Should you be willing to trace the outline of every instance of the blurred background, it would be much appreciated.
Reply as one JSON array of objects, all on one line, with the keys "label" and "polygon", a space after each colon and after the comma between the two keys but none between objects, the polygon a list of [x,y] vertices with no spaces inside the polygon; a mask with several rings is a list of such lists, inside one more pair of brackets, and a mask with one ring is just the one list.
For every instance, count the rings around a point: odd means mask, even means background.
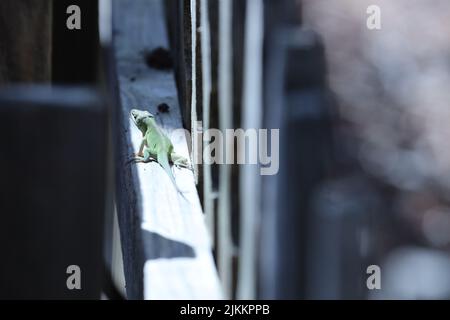
[{"label": "blurred background", "polygon": [[[152,255],[146,251],[140,257],[141,217],[132,210],[140,207],[143,196],[129,198],[120,196],[135,177],[121,166],[122,157],[128,150],[121,138],[123,121],[120,94],[132,97],[144,78],[153,76],[154,69],[167,69],[176,85],[180,111],[175,117],[191,132],[212,129],[279,129],[279,149],[269,144],[265,152],[279,152],[279,173],[262,177],[259,165],[195,164],[194,177],[224,299],[450,299],[450,150],[447,145],[450,95],[450,3],[446,0],[139,0],[59,1],[43,0],[1,0],[0,5],[0,251],[0,298],[145,298],[146,283],[142,275],[142,263]],[[168,44],[151,55],[136,52],[136,59],[125,59],[136,76],[131,77],[118,67],[126,49],[120,37],[145,42],[161,36]],[[67,291],[65,267],[78,261],[88,278],[86,291]],[[67,29],[68,6],[75,4],[81,9],[82,28],[78,30]],[[380,266],[381,289],[368,289],[368,266]],[[380,29],[370,29],[367,23],[374,15],[369,6],[378,6]],[[160,20],[162,28],[151,29],[139,21]],[[191,156],[198,147],[196,140],[187,140]],[[156,205],[171,209],[163,200]]]}]

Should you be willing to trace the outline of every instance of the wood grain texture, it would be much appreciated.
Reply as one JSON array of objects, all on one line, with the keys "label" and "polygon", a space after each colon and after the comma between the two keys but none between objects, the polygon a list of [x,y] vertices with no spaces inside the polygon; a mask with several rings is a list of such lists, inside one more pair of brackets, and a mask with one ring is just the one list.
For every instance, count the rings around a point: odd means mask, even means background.
[{"label": "wood grain texture", "polygon": [[46,83],[51,81],[51,75],[52,9],[53,0],[2,0],[0,3],[0,85],[19,82],[22,83]]},{"label": "wood grain texture", "polygon": [[[177,193],[171,181],[160,165],[155,163],[125,165],[125,162],[138,150],[142,135],[129,119],[129,111],[133,108],[145,109],[154,114],[157,122],[169,136],[177,153],[189,159],[189,155],[186,136],[182,129],[182,122],[173,72],[149,68],[145,62],[144,53],[159,47],[169,48],[163,9],[163,1],[151,0],[115,0],[113,4],[114,51],[120,97],[118,117],[119,131],[117,171],[118,177],[118,210],[124,256],[124,265],[127,283],[128,298],[164,299],[218,299],[222,297],[218,278],[211,252],[211,246],[195,184],[193,173],[189,170],[172,168],[178,186],[184,194],[185,198]],[[157,114],[157,106],[161,103],[167,103],[170,107],[169,112]],[[142,281],[142,285],[135,282]]]}]

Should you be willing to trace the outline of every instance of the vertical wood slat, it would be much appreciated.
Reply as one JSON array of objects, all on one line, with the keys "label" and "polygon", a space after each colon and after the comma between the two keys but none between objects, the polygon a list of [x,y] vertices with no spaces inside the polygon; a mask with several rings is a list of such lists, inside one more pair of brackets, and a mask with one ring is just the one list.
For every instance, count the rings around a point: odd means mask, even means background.
[{"label": "vertical wood slat", "polygon": [[[99,7],[98,26],[98,34],[100,46],[100,53],[101,57],[99,66],[101,78],[100,82],[102,90],[107,91],[109,87],[111,89],[105,97],[107,101],[109,116],[109,153],[112,157],[109,161],[109,176],[111,180],[115,181],[114,167],[115,159],[114,154],[117,145],[115,143],[120,135],[114,128],[113,123],[116,123],[118,109],[117,105],[119,94],[116,85],[116,74],[113,74],[114,70],[113,66],[113,54],[111,49],[113,36],[112,15],[112,0],[98,0]],[[123,263],[122,241],[120,234],[116,204],[114,203],[115,199],[115,182],[108,182],[108,188],[107,193],[112,200],[108,203],[112,207],[107,209],[107,214],[105,224],[106,233],[105,242],[106,247],[105,250],[106,261],[109,265],[112,281],[116,286],[122,296],[126,297],[124,266]]]},{"label": "vertical wood slat", "polygon": [[190,0],[190,22],[191,26],[190,30],[190,34],[191,42],[190,40],[191,49],[190,47],[191,55],[190,54],[191,62],[191,84],[192,82],[191,90],[190,113],[190,128],[191,132],[192,160],[194,172],[195,181],[198,182],[199,176],[199,172],[198,158],[196,159],[197,152],[199,148],[195,133],[202,128],[197,128],[197,60],[197,0]]},{"label": "vertical wood slat", "polygon": [[[191,0],[165,0],[165,6],[168,30],[170,38],[171,50],[175,72],[175,76],[178,89],[178,97],[180,102],[180,106],[184,127],[191,130],[191,97],[192,87],[191,71],[192,59],[191,55],[192,51],[192,47],[191,43],[192,35],[191,27],[192,23],[191,14]],[[189,141],[189,148],[191,148],[191,141]]]},{"label": "vertical wood slat", "polygon": [[[267,176],[262,178],[262,192],[265,196],[262,200],[261,226],[260,231],[262,235],[258,248],[261,253],[258,258],[259,266],[258,273],[259,287],[258,298],[265,299],[275,299],[277,291],[277,274],[281,271],[276,263],[277,255],[277,220],[278,210],[277,205],[280,200],[280,195],[278,191],[279,185],[279,175]],[[264,126],[269,129],[280,128],[283,120],[282,107],[284,103],[283,86],[284,88],[284,73],[286,62],[284,43],[277,37],[269,37],[267,41],[270,45],[267,51],[267,64],[264,71],[272,76],[264,84],[265,91],[264,95],[265,113]],[[279,106],[275,108],[269,106]]]},{"label": "vertical wood slat", "polygon": [[[286,12],[297,12],[290,1],[276,3],[272,2],[266,16],[272,13],[268,18],[267,59],[266,73],[271,77],[265,79],[264,106],[264,128],[280,128],[280,167],[277,175],[263,177],[263,213],[261,221],[261,236],[258,274],[260,283],[258,297],[265,299],[292,299],[320,297],[317,293],[327,293],[330,298],[334,293],[335,279],[331,272],[324,273],[325,270],[339,268],[335,252],[336,241],[331,240],[335,233],[334,227],[325,226],[326,222],[314,216],[318,214],[312,210],[316,190],[327,173],[328,159],[330,159],[330,133],[329,108],[326,96],[324,52],[320,40],[314,33],[301,26],[301,21],[293,15],[288,20]],[[326,243],[328,252],[324,250],[324,238]],[[335,224],[336,220],[329,224]],[[328,288],[323,290],[317,288]]]},{"label": "vertical wood slat", "polygon": [[[192,81],[192,43],[191,45],[192,36],[191,0],[183,0],[179,2],[179,9],[181,20],[180,26],[181,44],[181,51],[180,49],[182,68],[182,80],[183,99],[181,107],[184,121],[187,128],[191,129],[191,112],[192,86],[194,85]],[[189,142],[191,148],[192,147],[191,142]]]},{"label": "vertical wood slat", "polygon": [[[203,133],[210,128],[211,81],[211,48],[209,14],[209,0],[200,0],[201,12],[201,34],[202,72],[202,91]],[[212,182],[212,170],[211,165],[203,162],[203,204],[207,226],[211,236],[213,248],[215,245],[215,231],[214,192]]]},{"label": "vertical wood slat", "polygon": [[[232,1],[226,0],[219,0],[219,52],[218,81],[219,121],[219,128],[223,133],[227,129],[233,128],[232,117],[233,90],[232,75]],[[219,167],[219,188],[218,211],[218,261],[219,271],[224,288],[225,294],[230,298],[232,294],[232,270],[233,244],[231,236],[231,221],[230,204],[231,198],[230,194],[231,172],[229,165],[224,164]],[[229,149],[233,146],[225,145],[225,149]]]},{"label": "vertical wood slat", "polygon": [[[237,294],[238,299],[256,299],[256,286],[257,232],[259,224],[261,208],[260,204],[261,188],[260,190],[261,182],[258,165],[245,164],[241,166],[240,183],[240,190],[241,194],[240,199],[241,204],[240,209],[240,243],[239,272]],[[244,72],[242,112],[242,126],[244,130],[250,129],[257,130],[262,127],[262,107],[263,51],[264,29],[264,8],[262,0],[247,0],[245,28],[244,63]]]}]

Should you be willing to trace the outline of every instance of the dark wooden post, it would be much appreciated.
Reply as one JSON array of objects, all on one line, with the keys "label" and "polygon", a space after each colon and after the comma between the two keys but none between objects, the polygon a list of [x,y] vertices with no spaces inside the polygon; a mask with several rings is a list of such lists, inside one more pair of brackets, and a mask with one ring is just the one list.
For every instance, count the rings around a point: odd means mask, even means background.
[{"label": "dark wooden post", "polygon": [[[39,88],[13,88],[0,94],[0,144],[2,148],[0,155],[0,249],[2,257],[0,267],[0,298],[15,299],[79,299],[100,299],[103,259],[102,250],[104,221],[106,168],[106,115],[104,105],[95,92],[85,89]],[[81,275],[81,290],[69,290],[66,283],[68,277],[67,268],[72,265],[80,266]]]},{"label": "dark wooden post", "polygon": [[280,129],[279,171],[277,175],[263,177],[263,213],[261,221],[261,236],[259,279],[259,298],[290,299],[307,297],[306,287],[308,272],[306,263],[311,242],[318,239],[308,231],[313,213],[311,209],[315,189],[326,176],[330,150],[330,115],[326,97],[324,51],[319,38],[314,33],[304,30],[299,23],[300,10],[295,8],[293,1],[282,1],[275,3],[268,3],[266,10],[266,45],[264,127],[270,129]]},{"label": "dark wooden post", "polygon": [[[53,2],[53,21],[52,60],[52,79],[55,84],[68,84],[91,83],[96,82],[98,71],[98,59],[99,55],[98,50],[98,0],[58,0]],[[72,5],[76,5],[80,8],[81,18],[81,29],[68,29],[66,24],[70,14],[67,13],[67,8]]]}]

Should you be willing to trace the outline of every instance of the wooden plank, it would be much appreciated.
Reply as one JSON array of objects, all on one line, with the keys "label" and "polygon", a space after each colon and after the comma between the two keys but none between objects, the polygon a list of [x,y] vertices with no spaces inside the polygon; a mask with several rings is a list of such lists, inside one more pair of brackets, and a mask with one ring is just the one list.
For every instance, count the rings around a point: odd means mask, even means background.
[{"label": "wooden plank", "polygon": [[[171,181],[158,163],[124,165],[133,153],[137,152],[141,139],[141,134],[128,118],[131,107],[145,109],[155,114],[156,120],[171,139],[176,151],[189,159],[187,139],[182,129],[182,122],[173,72],[151,68],[146,64],[143,54],[159,47],[169,48],[163,11],[163,1],[149,0],[115,0],[113,6],[114,50],[120,96],[120,106],[118,112],[118,123],[119,142],[117,167],[118,183],[118,197],[117,201],[127,284],[127,293],[129,298],[164,299],[218,299],[222,297],[221,290],[211,252],[211,247],[192,172],[185,169],[173,169],[177,184],[184,194],[185,199],[177,193]],[[161,103],[166,103],[170,106],[169,113],[157,113],[157,106]]]},{"label": "wooden plank", "polygon": [[[286,26],[283,20],[274,25],[268,43],[267,73],[272,77],[265,82],[265,128],[280,128],[280,162],[278,175],[264,176],[262,180],[264,197],[262,206],[261,233],[265,236],[260,240],[259,275],[260,284],[259,299],[287,299],[326,298],[333,297],[337,272],[341,262],[335,250],[338,245],[336,233],[339,228],[338,218],[331,221],[317,216],[322,213],[314,212],[316,192],[328,173],[331,147],[330,107],[326,98],[324,53],[322,44],[316,34],[299,26]],[[326,201],[321,201],[322,208]]]},{"label": "wooden plank", "polygon": [[[240,170],[240,198],[241,202],[240,215],[240,244],[239,273],[237,293],[237,299],[256,299],[256,291],[257,233],[261,217],[261,178],[259,165],[244,164]],[[264,5],[262,0],[247,0],[245,24],[244,75],[242,106],[242,128],[256,130],[262,128],[262,116],[263,58],[264,20]]]},{"label": "wooden plank", "polygon": [[[69,88],[28,87],[9,89],[0,93],[0,143],[2,147],[0,158],[0,251],[3,259],[0,265],[0,299],[100,299],[103,262],[102,250],[105,206],[107,142],[106,135],[106,108],[96,93],[90,90]],[[69,290],[65,282],[69,276],[66,272],[69,265],[76,265],[80,267],[81,290]]]},{"label": "wooden plank", "polygon": [[[202,103],[203,133],[210,128],[210,111],[212,79],[211,68],[211,40],[209,16],[209,0],[201,0],[200,2],[201,18],[201,47],[202,63],[201,67],[202,73]],[[209,231],[214,245],[215,232],[214,227],[214,201],[215,195],[212,182],[212,169],[210,164],[203,163],[203,203],[208,230]]]},{"label": "wooden plank", "polygon": [[[197,132],[201,132],[203,128],[198,128],[198,118],[201,118],[201,114],[198,115],[198,104],[202,104],[198,99],[201,94],[201,86],[198,85],[201,83],[201,75],[197,50],[199,46],[200,40],[197,34],[199,18],[198,20],[197,0],[190,0],[190,20],[191,26],[190,30],[191,42],[190,40],[191,62],[190,60],[192,81],[191,92],[190,119],[190,130],[192,133]],[[201,146],[201,141],[198,141],[198,135],[191,134],[192,158],[194,164],[193,169],[196,183],[199,183],[199,165],[200,161],[199,157],[202,157]],[[198,86],[200,90],[197,90]]]},{"label": "wooden plank", "polygon": [[177,0],[169,0],[165,3],[168,19],[168,23],[170,26],[171,47],[174,60],[175,76],[179,91],[178,93],[180,105],[181,113],[183,117],[183,123],[185,127],[189,127],[191,123],[191,114],[190,110],[191,106],[191,88],[192,84],[191,75],[191,35],[190,0],[183,1]]},{"label": "wooden plank", "polygon": [[[222,0],[219,3],[219,44],[218,89],[219,121],[219,129],[223,132],[227,129],[233,128],[232,118],[233,118],[232,110],[233,100],[232,90],[233,86],[232,67],[232,1]],[[231,170],[230,166],[225,164],[219,166],[219,188],[218,211],[218,260],[219,270],[224,289],[228,298],[232,297],[232,269],[233,245],[231,234],[231,218],[230,207],[231,201],[230,196]],[[224,146],[229,150],[233,146]]]},{"label": "wooden plank", "polygon": [[52,0],[31,1],[29,0],[1,0],[0,6],[0,84],[15,82],[51,82],[52,28]]}]

